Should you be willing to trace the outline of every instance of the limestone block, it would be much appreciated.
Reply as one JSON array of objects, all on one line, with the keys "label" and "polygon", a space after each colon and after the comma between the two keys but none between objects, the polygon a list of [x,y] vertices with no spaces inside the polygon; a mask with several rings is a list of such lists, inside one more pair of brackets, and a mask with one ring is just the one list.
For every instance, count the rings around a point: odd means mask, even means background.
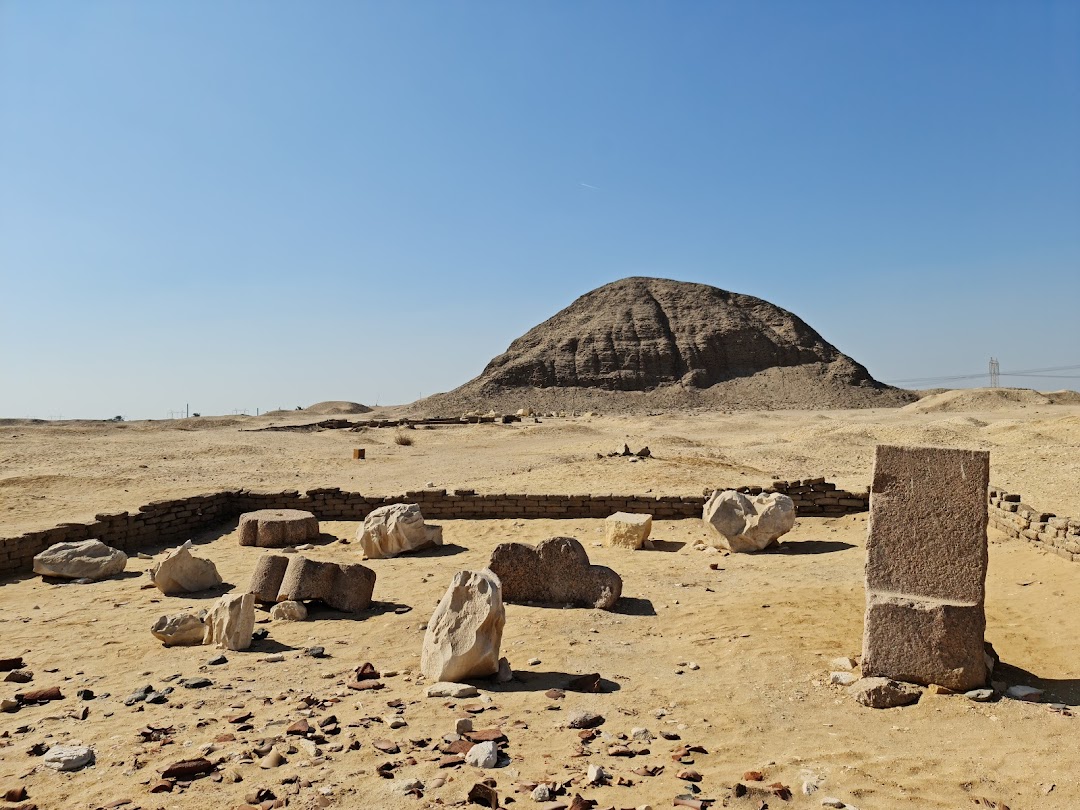
[{"label": "limestone block", "polygon": [[33,572],[42,576],[70,579],[82,579],[99,580],[123,572],[126,566],[127,556],[123,552],[108,546],[95,538],[82,541],[56,543],[33,557]]},{"label": "limestone block", "polygon": [[169,552],[163,560],[150,568],[150,579],[164,595],[171,595],[203,591],[221,584],[222,580],[212,560],[194,557],[190,552],[191,541],[187,541],[184,545]]},{"label": "limestone block", "polygon": [[266,509],[242,514],[239,521],[238,536],[240,545],[274,548],[281,548],[298,545],[317,539],[319,535],[319,524],[314,515],[307,511],[288,509]]},{"label": "limestone block", "polygon": [[215,645],[221,648],[233,650],[244,650],[251,646],[255,617],[255,599],[252,593],[223,595],[210,610],[205,621],[205,628],[204,644]]},{"label": "limestone block", "polygon": [[521,543],[503,543],[494,549],[489,566],[502,583],[502,596],[505,601],[518,604],[533,603],[561,607],[567,605],[610,610],[621,596],[622,581],[618,574],[610,568],[590,564],[588,556],[580,542],[573,538],[559,537],[547,539],[536,546]]},{"label": "limestone block", "polygon": [[290,560],[286,555],[268,553],[263,555],[257,560],[248,589],[260,603],[276,603],[281,583]]},{"label": "limestone block", "polygon": [[652,526],[652,515],[617,512],[608,517],[605,521],[604,545],[611,547],[618,547],[634,550],[641,549],[648,541]]},{"label": "limestone block", "polygon": [[274,620],[281,621],[302,621],[306,619],[308,614],[306,606],[302,602],[287,600],[275,604],[271,609],[271,616]]},{"label": "limestone block", "polygon": [[987,513],[985,498],[989,475],[989,453],[985,451],[878,446],[873,475],[869,536],[867,542],[866,587],[876,591],[915,595],[965,603],[983,603],[988,550],[986,537]]},{"label": "limestone block", "polygon": [[982,605],[963,605],[896,595],[870,594],[866,611],[863,674],[867,676],[881,675],[898,680],[926,685],[939,684],[955,691],[966,691],[983,686],[988,678],[983,643],[985,620]]},{"label": "limestone block", "polygon": [[394,557],[400,554],[442,544],[441,527],[426,526],[420,508],[417,504],[393,504],[377,508],[369,513],[356,535],[367,559],[378,559]]},{"label": "limestone block", "polygon": [[773,544],[794,526],[796,512],[793,500],[786,495],[778,493],[748,496],[734,490],[714,491],[703,507],[703,520],[716,534],[718,546],[734,552],[748,552],[759,551]]},{"label": "limestone block", "polygon": [[499,672],[499,652],[505,620],[505,611],[501,595],[501,585],[497,576],[489,570],[458,572],[436,608],[428,624],[422,648],[421,671],[431,682],[452,682],[489,676]]},{"label": "limestone block", "polygon": [[199,645],[203,643],[206,628],[202,618],[198,615],[190,613],[178,613],[159,617],[152,626],[151,631],[155,638],[159,639],[166,647],[177,646]]}]

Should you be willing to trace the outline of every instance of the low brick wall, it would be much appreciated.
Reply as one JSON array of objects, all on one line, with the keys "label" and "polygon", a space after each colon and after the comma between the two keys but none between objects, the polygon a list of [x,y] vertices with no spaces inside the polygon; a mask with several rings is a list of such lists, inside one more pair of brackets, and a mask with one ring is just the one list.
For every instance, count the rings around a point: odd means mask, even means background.
[{"label": "low brick wall", "polygon": [[989,501],[989,524],[1011,538],[1027,541],[1039,545],[1073,562],[1080,562],[1080,518],[1060,517],[1023,503],[1020,494],[1010,493],[992,484],[988,491]]},{"label": "low brick wall", "polygon": [[[400,495],[374,496],[323,487],[302,493],[296,490],[276,491],[242,490],[220,492],[146,504],[135,513],[101,514],[91,523],[65,523],[50,529],[0,539],[0,577],[31,571],[33,557],[55,543],[95,538],[131,554],[149,546],[181,542],[196,534],[253,510],[293,508],[312,512],[320,520],[362,521],[374,508],[393,503],[417,503],[425,517],[432,520],[561,518],[604,518],[617,511],[652,514],[655,519],[700,518],[706,496],[663,496],[607,493],[595,494],[476,494],[472,491],[438,489],[410,491]],[[770,487],[740,487],[736,489],[749,494],[778,491],[792,496],[800,516],[834,516],[868,510],[869,493],[848,493],[819,478],[792,482],[777,481]]]}]

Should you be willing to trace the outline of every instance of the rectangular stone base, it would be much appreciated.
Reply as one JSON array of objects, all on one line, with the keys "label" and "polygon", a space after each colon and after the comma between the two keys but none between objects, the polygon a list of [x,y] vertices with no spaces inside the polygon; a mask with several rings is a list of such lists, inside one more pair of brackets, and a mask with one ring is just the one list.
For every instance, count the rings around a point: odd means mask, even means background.
[{"label": "rectangular stone base", "polygon": [[984,686],[987,680],[984,647],[985,618],[983,605],[947,603],[939,600],[914,598],[900,595],[867,592],[862,670],[864,677],[877,676],[926,685],[935,683],[957,691],[965,691]]}]

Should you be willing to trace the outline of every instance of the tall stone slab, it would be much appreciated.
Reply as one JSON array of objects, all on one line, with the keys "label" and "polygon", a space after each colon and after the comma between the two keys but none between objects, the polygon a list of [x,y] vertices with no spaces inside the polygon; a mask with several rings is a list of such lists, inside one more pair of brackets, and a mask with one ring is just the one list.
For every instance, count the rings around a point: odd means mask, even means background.
[{"label": "tall stone slab", "polygon": [[922,684],[936,683],[958,691],[984,686],[987,676],[983,642],[985,627],[985,580],[988,554],[986,532],[987,518],[986,495],[989,483],[989,452],[936,448],[882,446],[876,448],[866,566],[866,607],[862,667],[864,676],[879,676]]}]

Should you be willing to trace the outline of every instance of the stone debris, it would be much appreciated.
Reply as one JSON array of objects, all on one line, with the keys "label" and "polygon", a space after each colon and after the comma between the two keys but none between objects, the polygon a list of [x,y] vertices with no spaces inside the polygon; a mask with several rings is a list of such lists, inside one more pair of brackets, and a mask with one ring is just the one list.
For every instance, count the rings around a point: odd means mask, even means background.
[{"label": "stone debris", "polygon": [[94,761],[94,751],[90,747],[75,745],[53,745],[45,753],[42,759],[43,764],[49,768],[60,771],[74,771],[82,768]]},{"label": "stone debris", "polygon": [[368,514],[357,533],[357,539],[367,559],[382,559],[442,544],[442,527],[426,526],[419,504],[393,504],[377,508]]},{"label": "stone debris", "polygon": [[272,619],[279,621],[302,621],[306,619],[308,615],[307,607],[301,602],[290,600],[286,600],[273,605],[270,612]]},{"label": "stone debris", "polygon": [[830,683],[834,685],[849,686],[854,683],[859,679],[858,676],[851,672],[847,671],[835,671],[830,673]]},{"label": "stone debris", "polygon": [[422,648],[421,670],[425,677],[436,682],[452,682],[495,675],[499,669],[499,652],[505,620],[505,615],[499,578],[489,570],[457,572],[429,621]]},{"label": "stone debris", "polygon": [[270,548],[283,548],[305,543],[318,538],[320,533],[318,521],[312,513],[306,511],[290,509],[266,509],[247,513],[241,515],[237,532],[240,545]]},{"label": "stone debris", "polygon": [[178,613],[159,617],[151,627],[151,633],[167,647],[198,645],[203,644],[206,631],[206,626],[201,616],[189,613]]},{"label": "stone debris", "polygon": [[994,696],[994,690],[990,688],[980,688],[982,689],[971,690],[965,693],[965,697],[975,702],[989,702]]},{"label": "stone debris", "polygon": [[274,554],[265,554],[257,561],[248,590],[259,602],[276,603],[287,601],[317,600],[334,609],[350,613],[358,613],[370,607],[376,578],[375,572],[360,564],[342,564],[330,562],[315,561],[300,555],[287,556]]},{"label": "stone debris", "polygon": [[1008,688],[1005,693],[1007,697],[1022,701],[1033,702],[1041,702],[1044,694],[1043,690],[1024,685],[1015,685]]},{"label": "stone debris", "polygon": [[567,727],[574,729],[592,729],[604,723],[605,719],[602,715],[586,710],[579,710],[570,714],[566,722]]},{"label": "stone debris", "polygon": [[935,683],[962,693],[985,685],[988,679],[984,647],[984,595],[988,552],[986,531],[989,452],[937,448],[911,448],[880,445],[876,450],[866,557],[866,603],[862,673],[926,685]]},{"label": "stone debris", "polygon": [[917,702],[921,696],[922,691],[918,686],[881,677],[867,677],[859,680],[848,688],[849,693],[861,704],[871,708],[882,709],[902,706]]},{"label": "stone debris", "polygon": [[781,493],[763,494],[751,496],[732,490],[714,491],[703,507],[703,520],[714,531],[719,547],[734,552],[750,552],[759,551],[776,543],[778,539],[793,528],[796,514],[794,503],[790,497]]},{"label": "stone debris", "polygon": [[123,572],[126,566],[127,556],[124,552],[114,549],[95,539],[81,541],[57,543],[33,557],[33,572],[42,576],[65,579],[94,581],[106,578]]},{"label": "stone debris", "polygon": [[476,687],[471,685],[451,682],[438,682],[428,687],[426,691],[427,697],[432,698],[438,697],[461,698],[476,697],[479,693]]},{"label": "stone debris", "polygon": [[617,512],[606,518],[604,526],[604,545],[610,547],[624,548],[632,550],[637,550],[650,545],[649,541],[652,525],[652,515],[646,514],[636,514],[624,512]]},{"label": "stone debris", "polygon": [[521,604],[533,603],[560,607],[568,605],[611,610],[622,593],[622,579],[610,568],[590,564],[587,553],[578,540],[567,537],[556,537],[541,542],[536,547],[522,543],[503,543],[494,549],[489,566],[502,582],[504,601]]},{"label": "stone debris", "polygon": [[466,764],[483,769],[494,768],[498,761],[499,750],[496,742],[492,741],[486,742],[480,742],[472,746],[465,755],[465,760]]},{"label": "stone debris", "polygon": [[206,617],[204,644],[217,646],[224,649],[235,650],[243,650],[251,647],[255,616],[255,599],[253,593],[223,595],[213,606]]},{"label": "stone debris", "polygon": [[829,663],[829,667],[833,670],[854,670],[858,665],[855,659],[848,657],[840,657],[832,659]]},{"label": "stone debris", "polygon": [[222,579],[213,561],[192,556],[190,549],[192,545],[190,540],[181,546],[167,553],[162,561],[152,566],[149,572],[151,581],[164,595],[175,595],[203,591],[221,585]]}]

